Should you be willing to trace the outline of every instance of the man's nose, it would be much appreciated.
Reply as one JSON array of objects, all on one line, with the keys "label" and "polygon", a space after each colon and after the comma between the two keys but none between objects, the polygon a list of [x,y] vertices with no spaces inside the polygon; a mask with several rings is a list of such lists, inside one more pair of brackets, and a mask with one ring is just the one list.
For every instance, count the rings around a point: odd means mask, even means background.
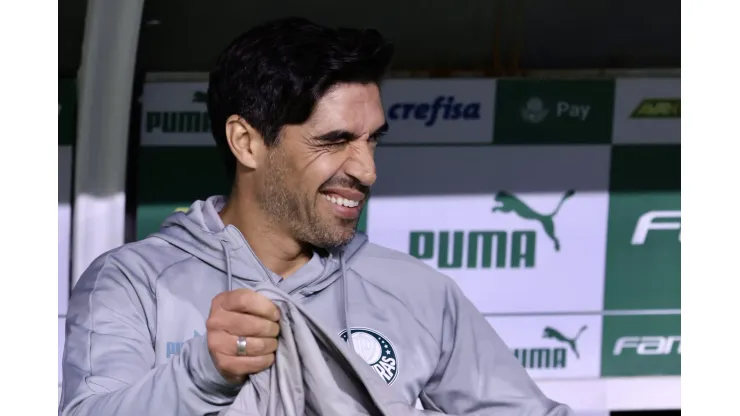
[{"label": "man's nose", "polygon": [[347,174],[355,178],[363,185],[369,187],[373,185],[377,178],[376,169],[374,158],[374,150],[367,141],[359,140],[352,145],[350,157],[347,161],[345,168]]}]

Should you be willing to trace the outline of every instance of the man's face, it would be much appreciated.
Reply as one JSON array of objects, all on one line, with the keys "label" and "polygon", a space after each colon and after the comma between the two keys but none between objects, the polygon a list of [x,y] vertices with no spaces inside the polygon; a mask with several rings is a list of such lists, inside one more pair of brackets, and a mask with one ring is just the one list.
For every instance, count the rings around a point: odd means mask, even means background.
[{"label": "man's face", "polygon": [[378,136],[387,129],[378,87],[373,84],[341,84],[336,86],[320,99],[311,118],[303,125],[284,126],[277,145],[268,151],[258,192],[258,198],[262,209],[269,214],[278,226],[289,231],[299,241],[327,249],[337,248],[346,244],[353,238],[362,208],[366,202],[370,187],[376,180],[374,153]]}]

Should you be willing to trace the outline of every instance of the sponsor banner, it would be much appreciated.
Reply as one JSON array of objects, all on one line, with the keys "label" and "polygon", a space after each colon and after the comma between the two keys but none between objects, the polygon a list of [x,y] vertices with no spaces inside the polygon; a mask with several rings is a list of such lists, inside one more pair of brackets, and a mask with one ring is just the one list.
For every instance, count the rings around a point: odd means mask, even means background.
[{"label": "sponsor banner", "polygon": [[154,83],[145,83],[142,97],[141,146],[215,146],[210,127],[210,121],[206,106],[206,100],[207,82],[158,82]]},{"label": "sponsor banner", "polygon": [[[491,143],[493,134],[493,99],[495,92],[495,80],[412,80],[388,80],[383,84],[382,92],[387,120],[391,128],[384,140],[388,144],[407,143]],[[145,84],[142,102],[141,144],[145,146],[214,146],[210,131],[210,124],[205,103],[206,99],[207,82],[161,82]]]},{"label": "sponsor banner", "polygon": [[642,194],[640,193],[611,195],[609,206],[608,239],[607,246],[605,308],[609,310],[618,309],[681,309],[681,249],[680,238],[681,223],[680,192],[670,193]]},{"label": "sponsor banner", "polygon": [[62,381],[62,363],[65,341],[65,318],[58,317],[58,384],[61,385]]},{"label": "sponsor banner", "polygon": [[511,80],[500,80],[497,85],[494,144],[554,144],[559,143],[590,144],[609,143],[611,138],[614,97],[614,82],[605,80],[534,80],[515,79]]},{"label": "sponsor banner", "polygon": [[616,80],[613,144],[679,144],[681,139],[681,107],[680,78],[666,79],[644,78],[646,79],[620,79]]},{"label": "sponsor banner", "polygon": [[488,321],[501,337],[533,379],[599,378],[601,368],[601,317],[597,315],[587,316],[550,315],[546,316],[489,317]]},{"label": "sponsor banner", "polygon": [[612,174],[607,240],[605,296],[605,309],[611,310],[681,309],[681,243],[680,146],[617,146],[612,151]]},{"label": "sponsor banner", "polygon": [[602,369],[601,373],[603,377],[625,376],[681,375],[681,318],[679,314],[674,315],[641,315],[605,316],[603,326],[602,363]]},{"label": "sponsor banner", "polygon": [[76,134],[76,83],[74,79],[59,79],[58,84],[58,104],[59,108],[58,117],[58,141],[59,145],[73,145]]},{"label": "sponsor banner", "polygon": [[226,176],[223,162],[215,146],[206,148],[198,147],[141,147],[139,151],[137,185],[138,189],[137,210],[137,240],[159,230],[163,220],[178,208],[188,208],[195,200],[203,200],[214,194],[228,194],[230,184]]},{"label": "sponsor banner", "polygon": [[[603,305],[603,275],[608,197],[605,191],[608,182],[609,146],[579,147],[539,147],[474,148],[394,148],[377,150],[380,176],[388,179],[379,181],[369,202],[368,233],[372,242],[413,255],[455,279],[469,298],[483,313],[591,311],[600,311]],[[415,160],[414,169],[408,169],[408,160]],[[455,169],[440,169],[449,165]]]},{"label": "sponsor banner", "polygon": [[382,88],[382,98],[388,124],[390,128],[388,135],[382,139],[385,144],[456,143],[492,143],[494,119],[493,118],[496,81],[492,79],[391,79],[384,82]]}]

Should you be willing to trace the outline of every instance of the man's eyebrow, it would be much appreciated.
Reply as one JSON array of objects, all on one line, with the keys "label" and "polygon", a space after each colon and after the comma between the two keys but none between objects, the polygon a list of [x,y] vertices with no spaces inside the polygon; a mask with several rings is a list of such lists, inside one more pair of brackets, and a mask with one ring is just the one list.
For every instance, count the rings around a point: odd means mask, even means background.
[{"label": "man's eyebrow", "polygon": [[357,137],[355,133],[349,131],[343,130],[336,130],[314,137],[315,140],[329,142],[347,141],[356,139]]},{"label": "man's eyebrow", "polygon": [[[329,142],[346,141],[350,141],[358,138],[357,134],[346,130],[334,130],[314,137],[315,140]],[[370,136],[378,136],[387,133],[389,127],[387,122],[370,134]]]},{"label": "man's eyebrow", "polygon": [[385,122],[382,126],[375,130],[370,136],[378,136],[383,135],[387,133],[389,129],[389,126],[387,122]]}]

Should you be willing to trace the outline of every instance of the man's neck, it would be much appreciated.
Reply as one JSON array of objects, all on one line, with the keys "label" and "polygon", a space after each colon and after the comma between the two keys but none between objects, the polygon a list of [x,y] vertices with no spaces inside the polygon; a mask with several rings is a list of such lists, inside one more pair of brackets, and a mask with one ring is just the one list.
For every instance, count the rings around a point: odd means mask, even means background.
[{"label": "man's neck", "polygon": [[301,244],[278,227],[255,203],[244,198],[240,198],[236,195],[232,195],[223,210],[219,213],[225,225],[232,225],[239,229],[262,264],[270,270],[284,278],[290,276],[309,261],[312,255],[311,249]]}]

